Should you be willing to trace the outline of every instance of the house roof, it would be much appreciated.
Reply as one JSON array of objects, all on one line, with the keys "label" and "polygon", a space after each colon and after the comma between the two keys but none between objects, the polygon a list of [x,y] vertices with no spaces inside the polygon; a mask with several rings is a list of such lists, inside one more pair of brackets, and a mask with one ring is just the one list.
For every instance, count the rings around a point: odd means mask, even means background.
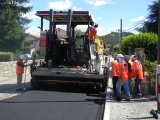
[{"label": "house roof", "polygon": [[25,39],[25,41],[32,41],[39,40],[40,36],[36,34],[33,34],[27,33]]},{"label": "house roof", "polygon": [[36,34],[32,34],[28,33],[28,35],[30,35],[38,39],[39,37],[40,39],[40,36]]}]

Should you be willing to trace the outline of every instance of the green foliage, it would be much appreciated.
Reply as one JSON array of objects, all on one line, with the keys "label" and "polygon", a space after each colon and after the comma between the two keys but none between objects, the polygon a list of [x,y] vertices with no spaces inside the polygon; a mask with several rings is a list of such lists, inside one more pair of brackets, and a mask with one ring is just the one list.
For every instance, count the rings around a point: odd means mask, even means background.
[{"label": "green foliage", "polygon": [[0,62],[4,62],[13,60],[14,58],[14,53],[10,52],[0,52]]},{"label": "green foliage", "polygon": [[21,48],[22,43],[24,39],[24,34],[25,30],[24,26],[30,22],[30,20],[26,18],[22,17],[22,15],[30,11],[31,9],[31,7],[24,7],[24,4],[30,2],[27,0],[6,0],[1,2],[0,3],[0,7],[1,5],[0,12],[0,29],[1,27],[0,34],[0,51],[4,51],[6,52],[8,51],[15,52]]},{"label": "green foliage", "polygon": [[156,74],[156,70],[157,62],[156,61],[152,62],[147,60],[145,60],[144,64],[144,68],[146,75],[147,77],[148,75],[149,84],[149,88],[150,94],[155,94],[155,86]]},{"label": "green foliage", "polygon": [[[112,46],[116,44],[119,44],[120,40],[120,34],[117,32],[111,32],[110,34],[102,36],[102,40],[103,39],[105,44],[107,45],[110,44]],[[123,32],[123,37],[127,36],[132,34],[133,33]]]},{"label": "green foliage", "polygon": [[[119,54],[121,50],[120,50],[119,46],[116,45],[120,43],[120,34],[117,32],[113,32],[107,35],[102,36],[101,39],[103,39],[104,43],[106,47],[106,48],[110,48],[109,51],[109,53],[113,54],[114,52],[114,48],[116,48],[116,49]],[[127,36],[132,34],[133,33],[123,32],[123,37]]]},{"label": "green foliage", "polygon": [[82,31],[78,29],[76,30],[75,31],[75,35],[77,36],[84,35],[84,31],[83,33]]},{"label": "green foliage", "polygon": [[155,95],[155,91],[156,93],[155,88],[155,81],[150,81],[149,87],[149,91],[151,95]]},{"label": "green foliage", "polygon": [[147,21],[144,22],[143,27],[138,29],[139,31],[144,32],[151,32],[159,34],[158,33],[158,26],[157,28],[158,24],[158,9],[159,11],[158,7],[159,9],[159,5],[158,1],[154,1],[152,5],[149,5],[148,12],[149,10],[149,16],[147,17]]},{"label": "green foliage", "polygon": [[123,38],[123,39],[120,45],[121,47],[121,49],[124,54],[128,54],[128,50],[130,46],[131,53],[134,53],[136,47],[137,48],[145,48],[145,52],[147,59],[152,60],[152,61],[156,60],[157,56],[157,52],[158,36],[156,34],[152,33],[140,33],[142,34],[131,35]]},{"label": "green foliage", "polygon": [[145,72],[149,75],[151,79],[155,79],[156,77],[156,70],[157,62],[153,61],[155,62],[153,62],[146,60],[145,60],[144,64],[144,68]]},{"label": "green foliage", "polygon": [[14,27],[14,28],[9,30],[6,34],[6,36],[2,37],[0,37],[4,39],[0,39],[0,51],[7,51],[5,52],[9,51],[16,52],[17,49],[20,48],[21,48],[24,36],[24,29],[22,27],[18,26]]},{"label": "green foliage", "polygon": [[116,50],[117,53],[121,53],[121,48],[118,46],[117,46],[113,49],[117,49]]}]

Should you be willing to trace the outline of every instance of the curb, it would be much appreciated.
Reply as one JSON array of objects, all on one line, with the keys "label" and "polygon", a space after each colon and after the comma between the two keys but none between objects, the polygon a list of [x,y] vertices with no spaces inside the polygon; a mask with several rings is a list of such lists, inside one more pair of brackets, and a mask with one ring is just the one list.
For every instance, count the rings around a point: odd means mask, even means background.
[{"label": "curb", "polygon": [[109,92],[111,91],[110,87],[112,83],[111,82],[111,78],[109,78],[108,86],[106,92],[106,96],[105,107],[103,120],[110,120],[110,105],[107,101],[108,98],[110,98],[110,96]]}]

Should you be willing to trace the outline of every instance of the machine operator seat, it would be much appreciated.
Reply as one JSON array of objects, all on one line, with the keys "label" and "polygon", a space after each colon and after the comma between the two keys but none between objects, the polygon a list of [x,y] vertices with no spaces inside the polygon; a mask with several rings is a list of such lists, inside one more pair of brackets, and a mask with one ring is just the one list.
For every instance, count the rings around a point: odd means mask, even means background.
[{"label": "machine operator seat", "polygon": [[68,40],[67,32],[64,30],[60,28],[57,28],[56,31],[56,33],[58,40],[62,41],[66,41],[67,38]]}]

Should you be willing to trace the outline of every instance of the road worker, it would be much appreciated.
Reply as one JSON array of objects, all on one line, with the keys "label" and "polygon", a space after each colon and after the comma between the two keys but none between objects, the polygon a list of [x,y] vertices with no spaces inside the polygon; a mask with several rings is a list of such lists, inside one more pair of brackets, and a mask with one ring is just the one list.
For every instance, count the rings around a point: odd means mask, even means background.
[{"label": "road worker", "polygon": [[113,97],[116,97],[117,93],[116,83],[117,83],[119,75],[119,63],[117,59],[117,54],[114,54],[114,60],[107,65],[107,67],[111,72],[112,78],[113,92]]},{"label": "road worker", "polygon": [[23,75],[24,71],[24,67],[29,66],[24,64],[28,61],[26,59],[23,63],[23,59],[22,58],[18,58],[17,60],[16,67],[17,81],[17,86],[16,91],[22,91],[23,89],[21,85],[22,83]]},{"label": "road worker", "polygon": [[132,64],[133,75],[135,79],[135,83],[136,95],[135,97],[142,97],[141,86],[140,87],[141,82],[143,79],[143,70],[141,62],[138,60],[137,59],[135,55],[133,55],[129,58],[132,60],[133,66]]},{"label": "road worker", "polygon": [[[104,44],[103,44],[103,41],[102,41],[98,39],[99,42],[98,44],[96,43],[96,41],[95,41],[95,45],[97,44],[97,47],[96,47],[96,59],[98,63],[100,61],[103,59],[103,50],[104,50]],[[97,39],[94,39],[97,40]]]},{"label": "road worker", "polygon": [[98,24],[93,25],[95,24],[93,23],[92,22],[90,27],[89,25],[89,27],[85,33],[85,35],[88,35],[90,40],[90,43],[93,44],[94,44],[94,40],[96,36],[97,32],[96,28],[98,27]]},{"label": "road worker", "polygon": [[128,65],[128,69],[129,75],[128,73],[129,77],[128,84],[130,91],[131,96],[133,91],[133,86],[132,86],[134,79],[134,74],[132,68],[133,64],[132,61],[131,61],[129,56],[128,56],[124,59],[127,59],[124,61],[126,61]]},{"label": "road worker", "polygon": [[116,85],[117,89],[117,95],[116,99],[119,101],[123,100],[122,99],[121,87],[123,86],[124,87],[125,95],[125,99],[128,101],[130,101],[130,97],[131,97],[129,88],[128,83],[129,76],[127,75],[129,74],[127,60],[128,60],[128,56],[126,56],[128,55],[124,56],[124,60],[120,59],[122,58],[118,58],[119,60],[119,78]]},{"label": "road worker", "polygon": [[114,55],[114,60],[112,62],[112,78],[113,90],[114,92],[113,97],[116,97],[117,93],[116,83],[117,83],[119,75],[119,63],[117,59],[117,54]]},{"label": "road worker", "polygon": [[[91,26],[89,26],[89,27],[85,33],[86,37],[87,35],[89,39],[89,46],[90,44],[89,48],[90,46],[91,56],[91,67],[92,65],[94,68],[95,64],[96,59],[95,54],[96,50],[95,43],[95,39],[97,31],[96,29],[98,26],[98,24],[95,24],[95,26],[93,21],[91,24]],[[94,69],[93,67],[93,71],[95,71],[95,67]]]}]

